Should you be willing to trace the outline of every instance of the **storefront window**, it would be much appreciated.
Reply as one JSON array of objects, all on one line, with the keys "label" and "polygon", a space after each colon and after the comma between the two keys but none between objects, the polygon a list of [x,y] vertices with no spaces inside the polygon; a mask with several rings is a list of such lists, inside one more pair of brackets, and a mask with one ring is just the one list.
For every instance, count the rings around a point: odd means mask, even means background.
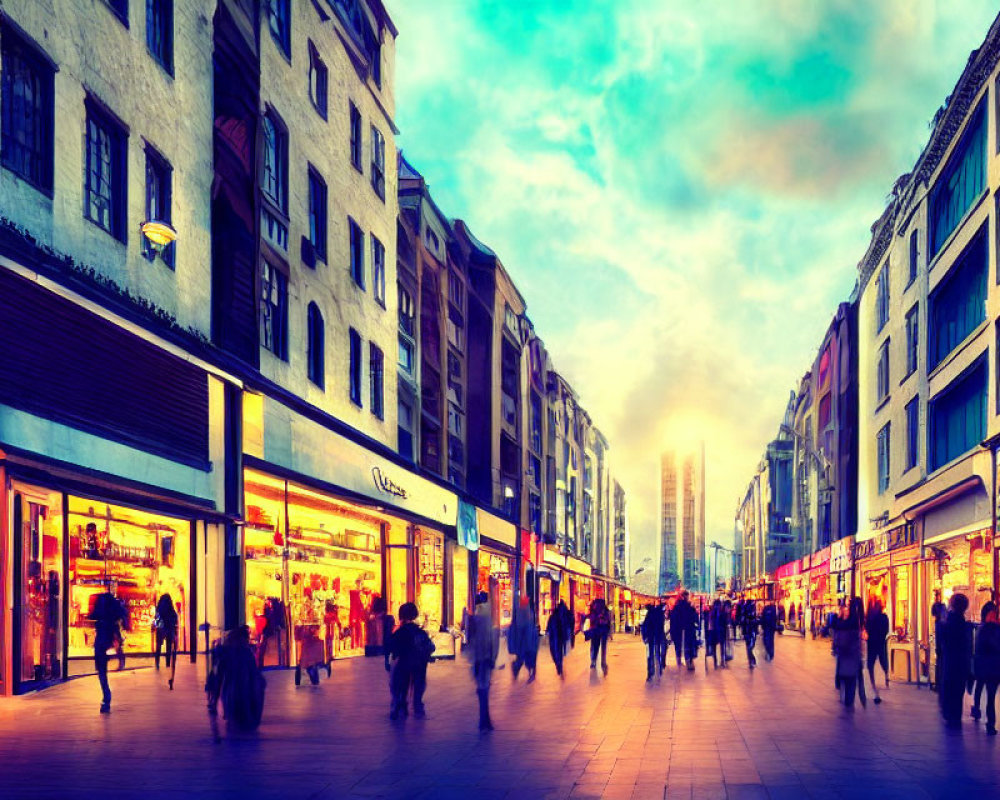
[{"label": "storefront window", "polygon": [[513,595],[511,577],[511,561],[508,557],[480,549],[478,559],[477,593],[483,591],[488,592],[493,607],[494,623],[503,626],[507,626],[511,623],[513,608]]},{"label": "storefront window", "polygon": [[553,582],[548,576],[540,576],[538,580],[538,621],[541,631],[544,632],[553,609]]},{"label": "storefront window", "polygon": [[411,544],[408,539],[409,533],[407,525],[400,523],[387,525],[386,536],[388,567],[387,572],[387,596],[389,612],[399,621],[399,607],[410,600],[408,588],[411,584],[410,576]]},{"label": "storefront window", "polygon": [[417,575],[415,601],[420,613],[419,622],[426,631],[432,635],[442,628],[444,566],[444,537],[439,533],[418,528],[416,534]]},{"label": "storefront window", "polygon": [[993,556],[990,541],[990,532],[988,529],[973,536],[970,543],[970,607],[966,618],[979,623],[983,605],[990,600],[992,585],[992,566]]},{"label": "storefront window", "polygon": [[56,679],[62,676],[61,649],[61,597],[63,508],[61,493],[14,483],[14,530],[19,539],[21,563],[20,681]]},{"label": "storefront window", "polygon": [[148,654],[155,650],[154,618],[157,601],[164,594],[170,595],[178,614],[178,641],[181,651],[189,640],[191,549],[191,527],[189,521],[83,498],[70,497],[68,518],[70,559],[69,590],[69,657],[93,658],[94,624],[89,617],[98,595],[110,588],[125,609],[126,619],[122,654]]},{"label": "storefront window", "polygon": [[369,638],[369,620],[373,600],[381,590],[382,530],[385,519],[358,506],[253,470],[245,471],[246,524],[244,538],[246,573],[246,616],[261,664],[287,665],[295,662],[295,652],[288,652],[309,625],[322,631],[328,658],[362,654]]},{"label": "storefront window", "polygon": [[456,627],[462,624],[464,614],[469,608],[469,551],[465,548],[454,543],[451,547],[452,575],[452,622]]},{"label": "storefront window", "polygon": [[893,631],[900,642],[908,641],[910,636],[910,618],[909,565],[892,568],[893,611],[892,616]]}]

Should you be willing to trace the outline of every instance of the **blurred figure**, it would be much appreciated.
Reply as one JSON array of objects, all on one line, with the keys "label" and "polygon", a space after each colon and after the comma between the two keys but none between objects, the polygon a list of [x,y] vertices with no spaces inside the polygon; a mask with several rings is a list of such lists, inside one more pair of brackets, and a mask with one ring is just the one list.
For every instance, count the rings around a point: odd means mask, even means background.
[{"label": "blurred figure", "polygon": [[589,626],[586,637],[590,639],[591,669],[596,669],[598,653],[600,654],[602,670],[606,675],[608,671],[607,658],[607,646],[611,631],[611,622],[609,610],[603,598],[597,598],[592,602],[588,616]]},{"label": "blurred figure", "polygon": [[299,642],[299,658],[296,666],[295,681],[296,686],[300,685],[302,672],[306,672],[312,685],[319,685],[319,667],[326,664],[329,671],[329,662],[326,662],[324,643],[318,636],[318,625],[308,624],[300,627],[297,634]]},{"label": "blurred figure", "polygon": [[551,655],[559,676],[563,677],[563,661],[570,644],[573,622],[572,615],[564,601],[560,600],[559,604],[550,616],[547,624],[546,633]]},{"label": "blurred figure", "polygon": [[390,719],[394,720],[407,717],[408,696],[412,690],[414,716],[422,719],[425,715],[423,696],[426,686],[426,671],[435,647],[428,634],[414,622],[420,614],[415,604],[408,602],[399,607],[401,625],[391,636],[387,648],[393,661],[390,681],[391,701]]},{"label": "blurred figure", "polygon": [[513,680],[517,679],[521,668],[526,666],[528,673],[528,683],[534,681],[536,676],[537,655],[540,637],[534,613],[530,606],[528,596],[522,596],[518,606],[515,611],[508,635],[509,650],[515,657],[512,667]]},{"label": "blurred figure", "polygon": [[863,684],[863,676],[861,656],[861,632],[862,626],[860,598],[854,597],[849,605],[841,606],[841,613],[834,627],[834,645],[836,649],[836,682],[842,693],[842,701],[846,708],[853,709],[856,691],[863,705],[866,703]]},{"label": "blurred figure", "polygon": [[756,641],[758,623],[754,601],[749,599],[744,601],[738,608],[738,615],[744,640],[749,668],[754,669],[756,665],[756,658],[754,652]]},{"label": "blurred figure", "polygon": [[987,698],[987,724],[986,731],[988,735],[997,735],[995,700],[1000,679],[1000,624],[998,624],[998,613],[996,604],[990,601],[982,609],[982,623],[975,639],[974,666],[976,681],[972,717],[978,720],[981,716],[979,707],[982,690],[985,686]]},{"label": "blurred figure", "polygon": [[958,728],[961,723],[962,697],[970,677],[970,670],[972,659],[972,628],[964,616],[969,604],[967,596],[961,593],[954,593],[950,600],[948,613],[945,621],[940,627],[941,667],[939,693],[939,700],[942,716],[948,727]]},{"label": "blurred figure", "polygon": [[877,598],[872,601],[865,622],[865,631],[867,639],[867,653],[866,660],[868,673],[874,696],[875,705],[882,703],[875,677],[875,664],[879,663],[883,669],[886,687],[889,683],[887,641],[889,633],[889,619],[882,609],[881,601]]},{"label": "blurred figure", "polygon": [[666,645],[665,618],[663,606],[659,604],[655,605],[649,603],[646,607],[646,614],[641,627],[642,639],[647,648],[647,682],[650,682],[655,674],[659,678],[664,668]]},{"label": "blurred figure", "polygon": [[493,623],[489,595],[485,592],[480,592],[476,598],[475,613],[467,619],[466,626],[468,645],[465,652],[472,664],[472,669],[479,701],[479,731],[490,731],[494,729],[491,721],[489,709],[489,694],[493,672],[499,651],[499,632]]},{"label": "blurred figure", "polygon": [[94,659],[102,694],[102,702],[99,713],[110,713],[112,697],[107,676],[108,660],[108,650],[119,645],[123,636],[119,626],[126,618],[123,607],[114,594],[115,583],[111,583],[104,592],[96,597],[94,607],[88,618],[95,622]]},{"label": "blurred figure", "polygon": [[221,649],[217,673],[224,715],[228,723],[244,730],[253,730],[259,726],[262,716],[266,683],[260,671],[251,646],[249,628],[244,625],[229,632]]},{"label": "blurred figure", "polygon": [[694,660],[697,649],[697,636],[698,616],[696,611],[689,601],[689,593],[685,589],[669,614],[670,636],[673,642],[678,667],[681,665],[681,658],[682,646],[688,670],[694,670]]},{"label": "blurred figure", "polygon": [[170,593],[165,593],[159,598],[154,617],[155,641],[154,666],[159,669],[161,649],[166,643],[166,654],[165,659],[166,667],[170,667],[176,657],[177,641],[177,635],[179,619]]},{"label": "blurred figure", "polygon": [[777,631],[778,623],[777,611],[773,602],[766,605],[761,614],[760,621],[760,625],[766,660],[773,661],[775,652],[775,635]]}]

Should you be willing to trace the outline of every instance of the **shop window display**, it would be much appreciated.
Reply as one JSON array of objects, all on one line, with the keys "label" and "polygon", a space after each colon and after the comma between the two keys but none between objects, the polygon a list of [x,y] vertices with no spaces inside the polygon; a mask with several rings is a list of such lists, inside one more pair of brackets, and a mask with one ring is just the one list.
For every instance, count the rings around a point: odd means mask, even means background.
[{"label": "shop window display", "polygon": [[110,588],[125,610],[126,622],[120,654],[148,654],[155,650],[154,621],[156,604],[162,594],[170,594],[179,618],[178,639],[181,650],[188,639],[191,528],[189,521],[77,497],[68,497],[69,559],[69,658],[85,659],[85,671],[90,671],[89,659],[93,658],[94,624],[89,618],[98,595]]},{"label": "shop window display", "polygon": [[431,635],[442,628],[444,563],[444,537],[436,532],[417,528],[416,535],[417,576],[415,601],[421,615],[417,622]]},{"label": "shop window display", "polygon": [[387,583],[386,589],[389,612],[398,620],[400,607],[411,599],[409,595],[411,550],[409,539],[408,526],[402,523],[388,525],[386,533],[387,557],[388,562],[386,579]]},{"label": "shop window display", "polygon": [[21,563],[21,584],[20,659],[19,678],[23,681],[59,679],[64,672],[61,657],[61,621],[62,529],[63,523],[62,494],[24,485],[14,484],[14,533],[20,537]]},{"label": "shop window display", "polygon": [[374,600],[381,593],[382,531],[385,519],[351,503],[248,469],[245,475],[246,525],[244,529],[246,616],[261,665],[288,665],[296,662],[296,654],[289,651],[311,630],[322,629],[326,659],[363,654],[376,627],[369,624]]},{"label": "shop window display", "polygon": [[462,623],[465,612],[471,611],[469,600],[469,552],[466,548],[452,544],[451,549],[452,573],[452,599],[451,620],[453,625],[457,626]]},{"label": "shop window display", "polygon": [[477,592],[485,591],[489,593],[494,611],[494,623],[503,627],[509,626],[512,620],[513,604],[513,592],[511,578],[511,561],[508,557],[480,550],[478,560]]},{"label": "shop window display", "polygon": [[545,631],[553,609],[553,602],[552,579],[544,575],[539,577],[538,582],[538,619],[540,630]]},{"label": "shop window display", "polygon": [[910,641],[911,632],[910,627],[911,617],[910,612],[909,565],[893,567],[891,571],[893,604],[892,611],[892,632],[896,635],[897,641],[902,642]]}]

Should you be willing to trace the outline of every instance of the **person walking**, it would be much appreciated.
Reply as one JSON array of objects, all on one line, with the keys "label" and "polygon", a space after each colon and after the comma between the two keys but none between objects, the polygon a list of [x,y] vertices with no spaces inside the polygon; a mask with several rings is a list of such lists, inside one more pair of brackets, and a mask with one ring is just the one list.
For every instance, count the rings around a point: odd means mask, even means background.
[{"label": "person walking", "polygon": [[950,600],[948,613],[945,621],[940,627],[940,641],[942,661],[939,694],[941,714],[947,726],[953,728],[961,727],[962,697],[971,674],[972,650],[972,628],[964,616],[969,604],[967,596],[962,593],[954,593]]},{"label": "person walking", "polygon": [[647,652],[647,682],[651,682],[655,672],[657,679],[661,676],[663,669],[666,638],[664,609],[662,605],[648,604],[646,608],[646,614],[641,627],[642,641],[646,644]]},{"label": "person walking", "polygon": [[591,662],[590,669],[596,669],[598,653],[600,654],[601,662],[601,667],[605,675],[608,673],[607,656],[607,646],[611,631],[610,613],[603,598],[597,598],[592,602],[588,616],[589,626],[586,634],[590,642]]},{"label": "person walking", "polygon": [[705,618],[705,633],[706,659],[710,654],[713,660],[714,668],[718,668],[717,648],[719,643],[718,622],[718,616],[721,605],[721,601],[717,599],[706,609]]},{"label": "person walking", "polygon": [[244,625],[229,632],[220,653],[217,669],[217,677],[224,715],[228,724],[246,731],[253,730],[259,726],[262,716],[266,682],[260,670],[251,645],[249,627]]},{"label": "person walking", "polygon": [[760,625],[765,652],[765,658],[769,661],[773,661],[775,652],[775,636],[777,631],[778,623],[777,611],[774,603],[768,603],[762,611],[760,621]]},{"label": "person walking", "polygon": [[465,652],[471,663],[479,704],[479,731],[490,731],[494,730],[489,711],[489,694],[493,672],[499,651],[499,632],[493,623],[491,606],[487,592],[480,592],[476,598],[475,613],[467,618],[466,628],[468,637],[468,646]]},{"label": "person walking", "polygon": [[738,611],[739,618],[745,645],[749,669],[754,669],[756,666],[756,658],[754,652],[756,641],[758,621],[756,614],[755,602],[749,599],[744,601]]},{"label": "person walking", "polygon": [[941,628],[947,615],[947,607],[942,601],[942,594],[940,589],[934,591],[934,600],[930,609],[930,622],[933,633],[935,656],[933,679],[931,688],[936,691],[940,691],[942,658],[941,639]]},{"label": "person walking", "polygon": [[991,601],[985,604],[982,610],[982,622],[975,638],[974,659],[974,671],[976,679],[972,717],[977,720],[981,717],[979,708],[982,689],[986,688],[987,702],[987,724],[986,731],[988,735],[997,735],[995,701],[1000,678],[1000,626],[996,604]]},{"label": "person walking", "polygon": [[392,670],[390,680],[391,703],[390,720],[405,719],[408,713],[408,698],[412,689],[413,715],[420,720],[426,716],[423,697],[426,687],[426,670],[435,648],[428,634],[415,623],[420,613],[414,603],[408,602],[401,605],[399,611],[401,625],[391,636],[387,644],[387,649],[392,659]]},{"label": "person walking", "polygon": [[167,668],[171,667],[172,662],[176,659],[177,641],[177,635],[179,619],[170,593],[163,593],[159,599],[156,608],[154,617],[155,643],[154,663],[155,669],[159,669],[161,650],[166,645],[165,663]]},{"label": "person walking", "polygon": [[540,638],[534,612],[531,607],[527,596],[522,596],[518,606],[514,612],[513,619],[508,634],[508,646],[511,653],[515,658],[512,664],[512,676],[516,681],[522,667],[528,668],[528,683],[534,682],[536,675],[537,655]]},{"label": "person walking", "polygon": [[560,600],[558,605],[549,618],[546,629],[546,634],[551,655],[559,676],[563,678],[563,661],[569,647],[570,640],[572,636],[572,627],[573,623],[572,616],[564,601]]},{"label": "person walking", "polygon": [[881,601],[877,598],[872,600],[865,620],[865,630],[867,645],[866,663],[876,705],[882,703],[875,677],[875,664],[879,663],[883,669],[886,687],[889,683],[887,643],[889,632],[889,619],[882,609]]},{"label": "person walking", "polygon": [[834,644],[836,651],[836,683],[841,692],[842,701],[845,707],[853,710],[855,697],[858,687],[858,681],[862,673],[861,650],[861,623],[856,615],[853,604],[841,606],[841,614],[834,626]]},{"label": "person walking", "polygon": [[116,646],[122,639],[120,624],[124,622],[126,617],[123,607],[114,594],[115,583],[110,583],[105,592],[96,597],[94,607],[88,618],[95,622],[94,656],[95,665],[102,694],[100,713],[110,713],[112,696],[107,676],[108,666],[108,650]]},{"label": "person walking", "polygon": [[693,670],[696,650],[696,643],[698,619],[697,613],[689,600],[689,594],[685,589],[669,614],[670,637],[673,642],[678,667],[681,665],[682,649],[688,670]]}]

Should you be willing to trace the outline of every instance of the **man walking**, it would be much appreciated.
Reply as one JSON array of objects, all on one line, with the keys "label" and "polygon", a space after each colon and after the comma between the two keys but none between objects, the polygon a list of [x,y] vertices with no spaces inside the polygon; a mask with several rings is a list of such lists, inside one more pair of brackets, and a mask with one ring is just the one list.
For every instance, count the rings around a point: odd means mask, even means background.
[{"label": "man walking", "polygon": [[775,649],[775,637],[778,622],[776,609],[773,603],[769,603],[764,608],[761,615],[760,624],[765,652],[765,659],[773,662]]},{"label": "man walking", "polygon": [[664,610],[662,605],[650,605],[646,607],[646,615],[641,627],[642,639],[647,648],[647,682],[651,682],[655,672],[658,679],[663,671],[666,640]]},{"label": "man walking", "polygon": [[745,600],[740,610],[740,622],[745,644],[749,668],[754,669],[756,665],[756,660],[754,652],[754,647],[756,642],[757,626],[757,621],[754,600]]},{"label": "man walking", "polygon": [[110,713],[112,697],[107,676],[108,658],[107,651],[118,644],[122,637],[119,625],[125,618],[124,610],[114,594],[115,585],[111,582],[105,592],[96,597],[94,608],[89,617],[95,624],[94,656],[97,673],[102,692],[102,702],[99,713]]},{"label": "man walking", "polygon": [[551,655],[559,676],[563,678],[563,662],[572,634],[573,618],[564,601],[560,601],[558,605],[549,618],[546,629],[546,634]]},{"label": "man walking", "polygon": [[882,609],[881,602],[878,598],[872,600],[865,622],[865,631],[867,639],[867,656],[866,660],[870,681],[874,694],[874,704],[881,704],[881,699],[875,678],[874,671],[876,662],[880,664],[884,673],[886,688],[889,684],[888,667],[887,640],[889,632],[889,619]]}]

